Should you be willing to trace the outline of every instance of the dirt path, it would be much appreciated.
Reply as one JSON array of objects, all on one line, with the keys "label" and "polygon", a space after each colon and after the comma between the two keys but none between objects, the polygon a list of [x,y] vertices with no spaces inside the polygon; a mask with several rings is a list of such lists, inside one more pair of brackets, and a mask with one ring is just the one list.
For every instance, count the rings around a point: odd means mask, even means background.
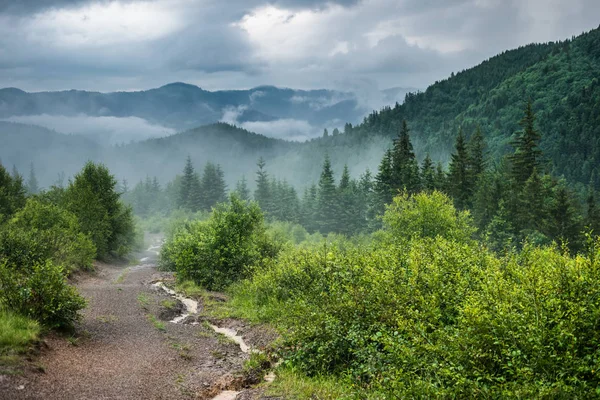
[{"label": "dirt path", "polygon": [[77,287],[89,302],[76,338],[67,338],[53,335],[46,339],[48,347],[29,367],[22,376],[0,377],[0,399],[166,399],[211,398],[228,387],[232,373],[240,369],[246,356],[236,344],[224,340],[204,325],[187,325],[160,321],[160,315],[167,319],[172,316],[168,294],[150,284],[161,277],[155,268],[159,237],[155,237],[153,246],[140,256],[142,265],[127,268],[101,264],[95,274],[81,279]]}]

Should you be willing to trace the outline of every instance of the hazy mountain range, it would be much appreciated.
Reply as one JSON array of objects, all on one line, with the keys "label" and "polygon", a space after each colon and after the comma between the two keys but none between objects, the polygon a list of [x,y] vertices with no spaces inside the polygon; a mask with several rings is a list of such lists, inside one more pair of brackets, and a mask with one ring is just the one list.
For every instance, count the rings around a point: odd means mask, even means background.
[{"label": "hazy mountain range", "polygon": [[[354,93],[329,90],[300,90],[263,86],[247,90],[207,91],[193,85],[182,83],[172,83],[159,88],[144,91],[104,93],[73,90],[66,91],[29,93],[13,88],[0,89],[0,120],[43,126],[64,133],[84,134],[113,143],[122,143],[169,135],[176,132],[218,122],[227,122],[272,137],[293,140],[303,140],[320,135],[324,128],[343,127],[346,122],[358,123],[373,107]],[[394,88],[376,93],[376,97],[370,96],[369,102],[384,104],[402,100],[407,92],[413,89]]]}]

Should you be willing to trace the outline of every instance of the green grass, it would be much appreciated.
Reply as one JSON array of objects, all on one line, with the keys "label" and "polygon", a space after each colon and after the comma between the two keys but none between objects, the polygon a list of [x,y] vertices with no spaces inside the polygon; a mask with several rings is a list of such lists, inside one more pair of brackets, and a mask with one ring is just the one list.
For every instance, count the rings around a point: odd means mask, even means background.
[{"label": "green grass", "polygon": [[143,309],[147,310],[147,306],[149,305],[150,301],[150,297],[145,293],[139,293],[137,297],[137,299],[139,303]]},{"label": "green grass", "polygon": [[205,289],[191,281],[187,280],[177,284],[175,290],[179,293],[183,293],[187,297],[199,299],[204,299],[206,293]]},{"label": "green grass", "polygon": [[114,282],[114,284],[122,284],[126,278],[129,271],[129,268],[125,268],[121,273],[116,279]]},{"label": "green grass", "polygon": [[19,355],[27,352],[30,348],[39,338],[41,331],[41,327],[37,322],[25,317],[0,309],[0,373],[10,372],[4,369],[16,365],[20,360]]},{"label": "green grass", "polygon": [[164,299],[166,300],[162,300],[160,304],[165,308],[170,309],[174,309],[177,304],[177,302],[175,300],[171,299]]},{"label": "green grass", "polygon": [[329,377],[308,377],[291,369],[285,368],[281,368],[276,371],[277,379],[266,388],[265,396],[281,397],[290,400],[316,399],[325,400],[350,399],[356,398],[356,393],[349,389],[349,385],[336,379]]},{"label": "green grass", "polygon": [[166,331],[166,327],[164,323],[158,320],[154,315],[148,313],[147,318],[153,325],[156,329],[162,332],[164,332]]}]

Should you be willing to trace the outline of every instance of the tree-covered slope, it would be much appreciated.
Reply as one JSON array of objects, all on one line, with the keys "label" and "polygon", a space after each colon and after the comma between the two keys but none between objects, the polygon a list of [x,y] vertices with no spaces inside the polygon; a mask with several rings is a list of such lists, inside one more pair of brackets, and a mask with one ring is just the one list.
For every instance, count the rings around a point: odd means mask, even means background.
[{"label": "tree-covered slope", "polygon": [[504,154],[518,125],[525,102],[532,99],[538,126],[543,136],[541,145],[553,174],[564,175],[571,181],[587,183],[593,175],[597,176],[597,162],[600,158],[600,88],[597,77],[600,73],[600,28],[570,40],[555,43],[533,44],[502,53],[473,68],[460,72],[432,85],[424,92],[406,95],[406,102],[371,113],[362,123],[351,130],[348,138],[338,139],[349,144],[360,141],[365,137],[376,135],[393,138],[399,130],[402,120],[406,119],[411,127],[416,149],[420,157],[429,151],[434,159],[447,160],[460,125],[469,134],[480,124],[493,156]]}]

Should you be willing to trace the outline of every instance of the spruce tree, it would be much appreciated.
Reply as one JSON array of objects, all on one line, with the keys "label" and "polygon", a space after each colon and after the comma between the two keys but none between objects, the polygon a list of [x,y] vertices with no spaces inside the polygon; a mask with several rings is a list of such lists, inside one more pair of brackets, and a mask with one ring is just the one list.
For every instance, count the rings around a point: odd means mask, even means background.
[{"label": "spruce tree", "polygon": [[266,164],[263,158],[261,156],[257,163],[258,168],[257,173],[256,182],[257,186],[254,194],[254,198],[258,203],[263,212],[268,216],[271,211],[271,199],[270,186],[268,174],[264,168]]},{"label": "spruce tree", "polygon": [[235,191],[240,199],[244,201],[249,201],[251,200],[250,195],[250,191],[247,185],[247,182],[245,176],[242,176],[241,180],[238,181],[236,185]]},{"label": "spruce tree", "polygon": [[177,200],[177,207],[180,208],[188,209],[193,211],[194,205],[191,198],[194,191],[200,189],[195,187],[195,185],[197,182],[197,177],[190,156],[188,156],[185,165],[179,188],[179,192]]},{"label": "spruce tree", "polygon": [[557,186],[555,190],[553,203],[550,209],[549,218],[549,233],[551,238],[567,244],[568,242],[570,249],[575,250],[579,248],[581,237],[581,219],[570,193],[563,183]]},{"label": "spruce tree", "polygon": [[374,185],[374,194],[369,214],[371,220],[374,220],[377,215],[382,215],[385,210],[385,204],[391,204],[394,194],[398,192],[394,190],[393,183],[392,154],[392,150],[388,148],[379,166]]},{"label": "spruce tree", "polygon": [[372,174],[368,168],[363,175],[361,175],[358,185],[358,193],[356,203],[357,213],[356,211],[357,227],[358,232],[367,230],[369,222],[369,208],[372,201],[373,193],[373,181]]},{"label": "spruce tree", "polygon": [[39,191],[39,187],[37,178],[35,172],[35,168],[33,162],[30,165],[30,170],[29,177],[27,183],[27,190],[28,194],[33,195],[37,194]]},{"label": "spruce tree", "polygon": [[600,210],[597,204],[596,193],[591,183],[588,188],[588,191],[586,199],[586,214],[585,223],[586,229],[590,231],[595,235],[600,235]]},{"label": "spruce tree", "polygon": [[436,172],[432,161],[428,153],[426,156],[421,166],[422,188],[427,191],[433,191],[437,189],[436,180]]},{"label": "spruce tree", "polygon": [[485,144],[482,132],[480,127],[478,126],[475,132],[472,136],[469,142],[468,148],[469,158],[469,175],[473,182],[477,182],[480,177],[485,170],[486,165],[485,154]]},{"label": "spruce tree", "polygon": [[450,195],[454,198],[455,206],[459,209],[465,209],[470,207],[471,203],[473,186],[473,182],[469,173],[469,158],[462,129],[460,129],[456,140],[455,151],[451,156],[451,161],[449,166],[448,185]]},{"label": "spruce tree", "polygon": [[337,224],[338,207],[336,194],[337,190],[329,157],[327,154],[325,158],[319,182],[318,193],[318,222],[319,230],[324,234],[335,231]]},{"label": "spruce tree", "polygon": [[405,189],[410,193],[416,193],[420,188],[419,167],[415,156],[409,134],[409,129],[406,121],[403,120],[401,130],[399,136],[394,142],[391,160],[392,172],[392,180],[391,185],[394,192]]},{"label": "spruce tree", "polygon": [[200,181],[201,196],[200,208],[206,211],[210,211],[215,205],[226,201],[226,185],[224,179],[224,174],[219,165],[216,165],[210,162],[207,162],[204,168],[202,177]]},{"label": "spruce tree", "polygon": [[522,185],[528,180],[535,168],[540,168],[541,151],[538,146],[541,136],[535,129],[535,116],[532,109],[531,100],[526,104],[525,114],[520,123],[523,130],[516,133],[516,138],[512,143],[514,147],[515,151],[509,158],[512,164],[512,176],[517,185]]},{"label": "spruce tree", "polygon": [[355,219],[357,218],[355,206],[356,187],[355,183],[351,180],[348,167],[345,164],[338,188],[338,214],[337,218],[338,222],[336,231],[349,235],[352,234],[355,229]]}]

